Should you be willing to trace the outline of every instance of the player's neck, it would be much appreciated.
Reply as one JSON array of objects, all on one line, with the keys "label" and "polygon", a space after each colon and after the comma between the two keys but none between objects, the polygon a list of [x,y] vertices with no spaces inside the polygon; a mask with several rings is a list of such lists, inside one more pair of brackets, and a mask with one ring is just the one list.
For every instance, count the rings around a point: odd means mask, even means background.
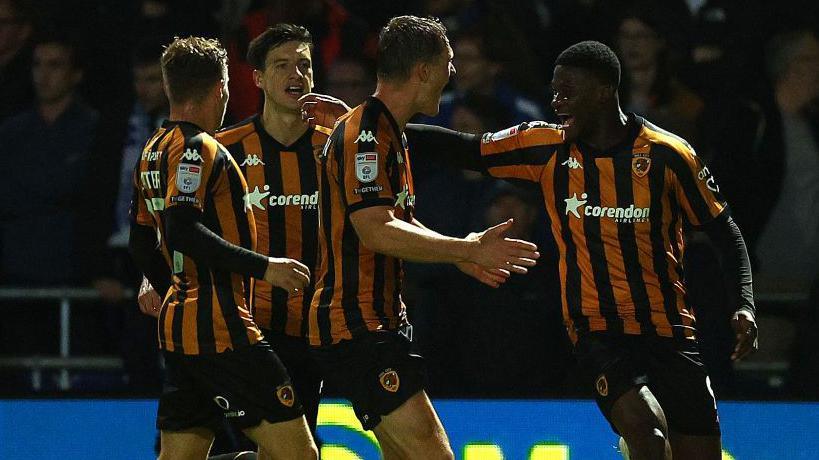
[{"label": "player's neck", "polygon": [[208,117],[204,115],[210,112],[200,105],[191,103],[177,105],[171,105],[169,117],[169,121],[192,123],[205,131],[209,134],[213,135],[218,127],[217,123],[214,122],[213,117]]},{"label": "player's neck", "polygon": [[603,151],[619,144],[623,141],[628,134],[628,118],[618,106],[616,111],[609,111],[606,116],[601,118],[601,122],[596,125],[588,134],[584,135],[581,141],[597,150]]},{"label": "player's neck", "polygon": [[379,81],[377,87],[373,96],[379,99],[386,107],[395,120],[400,130],[403,131],[410,118],[417,113],[414,103],[415,97],[415,92],[410,85],[402,84],[396,84]]},{"label": "player's neck", "polygon": [[309,127],[302,121],[300,112],[297,110],[293,111],[270,104],[266,103],[263,110],[262,117],[262,121],[265,131],[278,142],[285,146],[291,145],[303,135]]}]

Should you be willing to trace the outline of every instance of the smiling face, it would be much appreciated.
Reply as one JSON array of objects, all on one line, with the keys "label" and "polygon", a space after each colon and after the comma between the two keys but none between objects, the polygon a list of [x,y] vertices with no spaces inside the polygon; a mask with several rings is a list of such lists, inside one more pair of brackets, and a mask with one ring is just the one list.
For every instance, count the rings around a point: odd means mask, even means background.
[{"label": "smiling face", "polygon": [[602,118],[612,95],[612,89],[610,85],[604,83],[590,71],[577,67],[558,65],[554,69],[554,74],[551,84],[553,95],[551,104],[562,125],[567,141],[575,141],[594,130]]},{"label": "smiling face", "polygon": [[265,97],[265,105],[269,105],[281,110],[299,112],[298,98],[313,90],[313,75],[311,51],[310,46],[306,43],[298,41],[288,41],[270,50],[265,61],[265,66],[263,70],[254,70],[253,75],[256,86],[263,90]]}]

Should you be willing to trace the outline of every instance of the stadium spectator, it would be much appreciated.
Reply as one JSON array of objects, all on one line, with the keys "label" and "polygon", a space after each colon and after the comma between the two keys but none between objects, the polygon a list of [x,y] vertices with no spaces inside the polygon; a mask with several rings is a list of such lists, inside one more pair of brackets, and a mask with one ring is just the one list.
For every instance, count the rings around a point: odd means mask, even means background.
[{"label": "stadium spectator", "polygon": [[362,103],[375,89],[374,73],[369,63],[362,58],[348,57],[340,57],[331,64],[327,71],[324,87],[327,93],[344,101],[351,106],[356,106]]},{"label": "stadium spectator", "polygon": [[[1,284],[21,286],[43,286],[70,285],[84,280],[82,259],[85,252],[77,231],[82,204],[77,198],[78,191],[89,177],[89,152],[98,118],[97,112],[87,107],[77,95],[76,90],[83,77],[83,70],[77,61],[75,47],[64,38],[55,36],[41,39],[34,47],[32,72],[31,76],[36,95],[34,105],[1,123],[0,134],[5,144],[4,152],[0,156],[0,170],[7,174],[0,187],[0,239],[3,243],[0,271]],[[53,308],[35,308],[22,302],[7,308],[4,312],[10,320],[0,322],[0,350],[17,354],[55,353],[57,349],[57,311]],[[31,324],[44,328],[37,333],[32,333]]]},{"label": "stadium spectator", "polygon": [[31,47],[29,42],[33,31],[29,5],[25,0],[0,0],[0,123],[9,116],[20,111],[29,105],[34,99],[34,92],[31,77]]},{"label": "stadium spectator", "polygon": [[672,20],[685,23],[687,18],[672,16],[658,4],[643,2],[639,2],[627,10],[619,22],[616,37],[618,52],[623,64],[623,82],[621,86],[621,93],[624,109],[647,117],[696,145],[698,140],[697,120],[704,107],[702,99],[695,93],[684,85],[675,75],[677,62],[683,54],[679,48],[683,47],[678,38],[670,33]]},{"label": "stadium spectator", "polygon": [[[504,67],[500,61],[492,56],[491,41],[476,33],[466,33],[453,40],[453,48],[459,68],[458,78],[453,81],[453,89],[445,92],[441,100],[440,112],[434,117],[422,118],[423,122],[448,127],[452,126],[453,113],[463,99],[472,96],[494,99],[495,104],[503,108],[494,117],[501,113],[507,114],[507,118],[500,120],[500,125],[491,129],[528,120],[540,120],[544,118],[544,113],[540,106],[507,83],[501,76]],[[500,49],[493,52],[498,55]]]}]

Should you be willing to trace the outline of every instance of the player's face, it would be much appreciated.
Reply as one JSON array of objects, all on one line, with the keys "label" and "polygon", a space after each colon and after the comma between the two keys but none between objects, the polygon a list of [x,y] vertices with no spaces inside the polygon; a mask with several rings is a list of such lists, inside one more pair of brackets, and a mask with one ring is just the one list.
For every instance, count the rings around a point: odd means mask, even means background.
[{"label": "player's face", "polygon": [[263,71],[254,70],[254,80],[257,86],[262,89],[265,95],[265,104],[289,111],[298,112],[300,108],[297,100],[303,95],[312,91],[314,82],[313,77],[312,60],[310,47],[307,43],[296,41],[289,41],[269,51]]},{"label": "player's face", "polygon": [[70,54],[71,50],[57,43],[45,43],[38,45],[35,49],[32,70],[33,81],[38,100],[44,103],[56,102],[70,95],[79,83],[83,74],[73,66]]},{"label": "player's face", "polygon": [[551,105],[559,119],[568,141],[573,141],[582,137],[584,133],[589,131],[590,127],[596,125],[601,116],[602,106],[599,95],[605,87],[598,79],[584,69],[559,65],[554,68],[554,74],[551,85],[553,95]]},{"label": "player's face", "polygon": [[422,82],[421,99],[421,107],[419,111],[423,114],[429,116],[434,116],[438,114],[441,95],[443,91],[450,79],[456,72],[453,62],[454,53],[447,40],[445,51],[428,64],[429,75],[426,81]]}]

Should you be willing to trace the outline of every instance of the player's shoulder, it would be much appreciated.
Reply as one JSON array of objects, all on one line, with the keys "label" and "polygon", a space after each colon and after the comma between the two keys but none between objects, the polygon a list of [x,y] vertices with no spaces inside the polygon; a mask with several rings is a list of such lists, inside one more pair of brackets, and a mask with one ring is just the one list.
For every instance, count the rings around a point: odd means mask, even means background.
[{"label": "player's shoulder", "polygon": [[369,97],[364,102],[347,113],[339,121],[339,125],[343,123],[344,127],[344,136],[345,142],[360,143],[373,143],[380,146],[386,141],[393,140],[400,143],[400,132],[391,114],[382,101],[374,97]]},{"label": "player's shoulder", "polygon": [[666,152],[669,154],[681,157],[685,159],[693,159],[696,155],[695,151],[688,141],[681,137],[656,125],[642,117],[635,116],[635,120],[642,125],[639,136],[650,144],[661,147],[661,149],[651,149],[655,151],[658,150]]},{"label": "player's shoulder", "polygon": [[170,158],[179,157],[180,161],[191,163],[200,163],[206,158],[212,159],[219,153],[219,144],[214,137],[200,128],[193,124],[184,122],[171,122],[164,127],[171,130],[171,139],[168,145],[168,153]]},{"label": "player's shoulder", "polygon": [[561,144],[565,141],[565,136],[559,125],[554,124],[543,121],[531,121],[525,122],[500,131],[485,133],[482,137],[482,143],[487,144],[502,143],[508,139],[515,139],[527,144],[538,145],[556,145]]},{"label": "player's shoulder", "polygon": [[228,146],[239,142],[256,131],[256,120],[259,115],[254,115],[234,124],[220,129],[215,135],[216,140],[226,146]]}]

